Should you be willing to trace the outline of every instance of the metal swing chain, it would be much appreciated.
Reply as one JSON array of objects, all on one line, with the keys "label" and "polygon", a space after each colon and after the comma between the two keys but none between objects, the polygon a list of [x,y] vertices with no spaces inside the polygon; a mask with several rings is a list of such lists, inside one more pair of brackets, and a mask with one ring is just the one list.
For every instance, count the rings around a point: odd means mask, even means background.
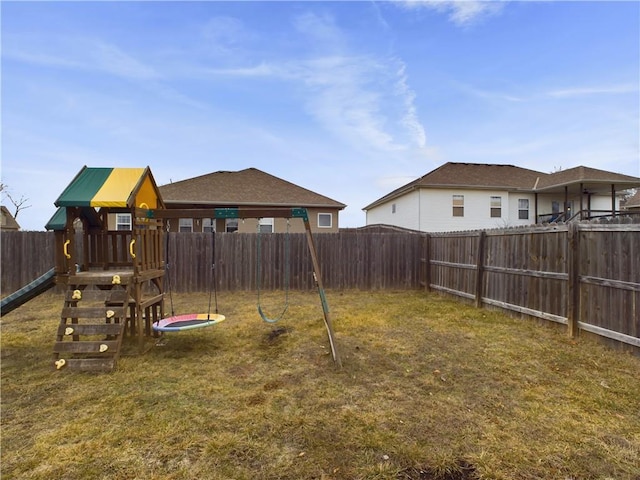
[{"label": "metal swing chain", "polygon": [[283,317],[288,308],[289,298],[289,291],[290,251],[290,219],[287,219],[287,228],[285,240],[286,272],[285,270],[285,305],[281,313],[275,319],[268,318],[262,309],[260,302],[261,269],[261,267],[260,219],[258,219],[257,232],[257,276],[256,281],[258,296],[258,312],[263,320],[269,323],[275,323]]}]

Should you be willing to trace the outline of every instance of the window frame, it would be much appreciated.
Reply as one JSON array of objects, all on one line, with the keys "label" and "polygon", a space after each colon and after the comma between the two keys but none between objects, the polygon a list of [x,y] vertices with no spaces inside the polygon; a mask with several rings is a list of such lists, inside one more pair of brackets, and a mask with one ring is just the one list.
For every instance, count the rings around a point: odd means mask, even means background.
[{"label": "window frame", "polygon": [[205,233],[216,233],[216,222],[215,218],[203,218],[202,221],[202,232]]},{"label": "window frame", "polygon": [[452,217],[464,217],[464,195],[458,194],[452,194]]},{"label": "window frame", "polygon": [[266,217],[258,219],[258,229],[260,233],[274,233],[275,231],[275,221],[273,217]]},{"label": "window frame", "polygon": [[[115,224],[115,229],[118,231],[132,231],[132,217],[131,213],[116,213]],[[121,220],[126,217],[128,221],[123,221]]]},{"label": "window frame", "polygon": [[226,218],[225,221],[225,232],[228,233],[233,233],[238,231],[239,227],[239,223],[238,218]]},{"label": "window frame", "polygon": [[179,218],[178,225],[178,232],[181,233],[191,233],[195,230],[193,230],[194,221],[193,223],[193,218]]},{"label": "window frame", "polygon": [[[490,196],[490,218],[502,218],[502,196]],[[497,204],[495,203],[497,200]]]},{"label": "window frame", "polygon": [[[324,212],[319,212],[317,215],[317,224],[318,228],[333,228],[333,215],[332,213]],[[323,225],[320,218],[325,216],[329,216],[329,225]]]},{"label": "window frame", "polygon": [[[518,219],[521,220],[529,220],[530,204],[530,200],[527,198],[522,198],[518,199]],[[526,202],[526,208],[525,208],[521,206],[522,202]],[[522,215],[524,214],[525,216]]]}]

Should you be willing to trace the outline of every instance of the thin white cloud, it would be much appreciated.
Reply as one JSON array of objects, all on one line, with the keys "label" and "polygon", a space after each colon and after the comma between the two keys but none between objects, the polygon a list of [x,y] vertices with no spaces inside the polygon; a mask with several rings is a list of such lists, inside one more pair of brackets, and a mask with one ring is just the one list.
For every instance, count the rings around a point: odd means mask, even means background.
[{"label": "thin white cloud", "polygon": [[522,102],[527,100],[527,98],[521,95],[514,95],[513,93],[497,89],[492,90],[478,87],[474,85],[456,80],[452,80],[451,85],[456,87],[457,89],[466,94],[480,99],[493,101],[494,100],[505,102]]},{"label": "thin white cloud", "polygon": [[563,98],[578,97],[594,95],[612,95],[633,93],[637,93],[640,89],[639,85],[627,84],[617,84],[619,85],[614,85],[594,87],[576,87],[553,90],[547,92],[546,96],[558,98]]},{"label": "thin white cloud", "polygon": [[106,74],[119,79],[135,82],[140,88],[152,92],[159,97],[174,102],[198,109],[206,109],[206,105],[177,90],[168,84],[169,76],[164,74],[162,70],[146,62],[141,61],[132,54],[125,51],[113,43],[106,42],[99,39],[70,37],[59,36],[50,38],[48,44],[44,44],[37,36],[29,41],[19,42],[13,41],[11,45],[22,44],[17,48],[5,48],[2,53],[3,58],[41,67],[75,70],[81,73],[87,72],[92,73],[96,72]]},{"label": "thin white cloud", "polygon": [[425,130],[418,117],[414,101],[416,96],[415,92],[408,86],[408,77],[406,73],[406,65],[402,62],[398,72],[398,79],[396,83],[397,90],[400,96],[404,99],[405,113],[402,122],[412,134],[415,142],[420,149],[426,147],[426,137]]},{"label": "thin white cloud", "polygon": [[301,33],[301,41],[314,45],[312,53],[303,58],[295,59],[262,61],[251,66],[241,67],[204,68],[199,71],[204,77],[229,76],[247,79],[254,77],[269,77],[290,83],[294,88],[308,114],[324,129],[345,142],[360,149],[376,149],[384,151],[395,151],[424,148],[426,144],[426,134],[420,122],[415,104],[415,93],[410,86],[406,66],[400,59],[353,53],[354,49],[345,33],[338,27],[331,16],[307,12],[295,18],[292,25]]},{"label": "thin white cloud", "polygon": [[504,7],[506,0],[483,1],[469,0],[398,0],[396,3],[408,8],[425,8],[430,9],[447,14],[450,21],[459,26],[469,26],[482,20],[500,13]]},{"label": "thin white cloud", "polygon": [[[5,42],[2,55],[6,59],[39,66],[86,71],[96,71],[127,79],[143,80],[160,79],[160,73],[151,66],[140,61],[114,44],[98,40],[86,38],[65,37],[51,38],[44,40],[36,36],[28,39],[13,39],[11,43]],[[17,49],[14,45],[20,45]]]},{"label": "thin white cloud", "polygon": [[296,18],[294,25],[300,33],[322,49],[320,53],[299,63],[289,70],[290,75],[301,80],[306,90],[306,109],[326,129],[349,143],[357,143],[363,148],[371,148],[389,151],[424,147],[426,140],[424,129],[419,121],[414,102],[415,94],[409,86],[405,65],[398,59],[376,57],[369,55],[355,54],[347,36],[330,16],[307,13]]},{"label": "thin white cloud", "polygon": [[270,64],[265,62],[262,62],[254,66],[231,68],[211,68],[197,69],[193,70],[193,74],[203,74],[207,76],[219,76],[242,77],[281,77],[286,76],[286,72],[274,64]]},{"label": "thin white cloud", "polygon": [[109,43],[98,41],[92,48],[86,49],[95,52],[95,64],[89,58],[86,64],[88,68],[93,68],[119,77],[138,80],[145,80],[160,79],[160,74],[152,67],[145,64],[119,48],[115,45]]}]

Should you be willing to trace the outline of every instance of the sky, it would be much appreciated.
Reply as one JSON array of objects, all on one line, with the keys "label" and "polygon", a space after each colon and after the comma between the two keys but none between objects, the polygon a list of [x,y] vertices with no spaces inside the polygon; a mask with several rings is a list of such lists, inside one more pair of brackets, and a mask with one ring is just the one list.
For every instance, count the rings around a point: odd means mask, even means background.
[{"label": "sky", "polygon": [[[448,162],[509,164],[549,173],[581,165],[640,177],[640,2],[446,1],[271,1],[17,2],[1,1],[1,181],[12,198],[25,201],[17,219],[23,230],[42,230],[55,211],[54,202],[84,165],[91,167],[150,167],[158,186],[218,171],[235,171],[253,167],[348,205],[340,217],[340,228],[365,225],[364,206]],[[10,199],[3,194],[2,204],[15,211]]]}]

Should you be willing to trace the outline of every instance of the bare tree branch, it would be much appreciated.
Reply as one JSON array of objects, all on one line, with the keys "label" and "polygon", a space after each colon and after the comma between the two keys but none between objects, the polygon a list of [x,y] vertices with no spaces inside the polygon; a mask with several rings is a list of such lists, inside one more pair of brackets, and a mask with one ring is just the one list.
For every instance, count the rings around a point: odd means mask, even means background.
[{"label": "bare tree branch", "polygon": [[3,183],[0,183],[0,192],[6,196],[14,207],[14,211],[13,216],[16,220],[21,210],[23,210],[31,207],[32,205],[26,203],[30,200],[23,195],[19,197],[14,197],[9,193],[9,189],[7,185]]}]

